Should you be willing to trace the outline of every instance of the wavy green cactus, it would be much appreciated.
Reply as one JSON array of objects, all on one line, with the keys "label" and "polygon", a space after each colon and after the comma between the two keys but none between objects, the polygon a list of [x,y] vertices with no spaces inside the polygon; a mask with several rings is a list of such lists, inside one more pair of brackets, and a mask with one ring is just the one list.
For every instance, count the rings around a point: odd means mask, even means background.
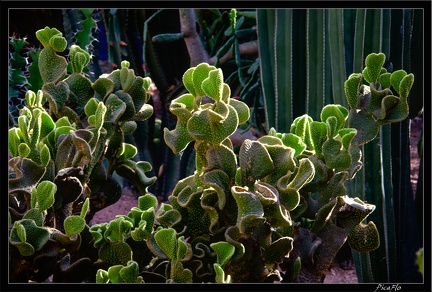
[{"label": "wavy green cactus", "polygon": [[[149,178],[145,173],[152,169],[148,162],[133,160],[136,153],[135,147],[124,142],[124,136],[132,134],[136,128],[136,122],[147,119],[153,112],[152,106],[147,103],[150,97],[148,90],[150,80],[135,75],[125,60],[121,68],[93,82],[82,73],[90,61],[90,54],[76,45],[72,45],[67,59],[60,54],[66,49],[66,40],[58,29],[46,27],[35,34],[44,47],[39,55],[38,66],[44,84],[35,91],[26,91],[25,105],[20,111],[16,126],[9,129],[8,149],[12,157],[9,162],[9,193],[11,200],[9,207],[10,229],[10,243],[17,256],[9,258],[15,270],[11,274],[12,281],[18,281],[27,272],[38,281],[43,281],[54,273],[54,279],[62,281],[69,279],[88,279],[87,275],[76,275],[78,269],[89,269],[98,256],[96,247],[87,249],[89,245],[87,241],[92,236],[88,223],[97,211],[117,201],[121,194],[121,187],[112,176],[115,171],[127,178],[146,195],[148,186],[154,183],[155,178]],[[132,249],[121,244],[120,228],[130,221],[106,225],[106,239],[99,238],[96,244],[102,257],[109,259],[112,254],[121,251],[124,255],[107,261],[112,264],[125,264],[132,258],[126,254]],[[141,228],[133,233],[136,238],[145,238],[151,235],[154,213],[150,210],[144,210],[136,227]],[[103,166],[104,160],[108,161],[108,170]],[[47,258],[44,262],[32,258]],[[72,72],[66,72],[69,64]],[[61,255],[62,261],[55,264]],[[130,232],[130,227],[122,232]]]},{"label": "wavy green cactus", "polygon": [[[382,53],[368,55],[366,59],[366,66],[361,74],[357,73],[350,75],[344,85],[345,91],[350,107],[348,122],[349,127],[356,128],[362,132],[355,136],[352,142],[355,145],[361,145],[374,139],[378,135],[380,125],[403,121],[407,116],[408,112],[408,107],[407,98],[414,81],[414,74],[408,74],[403,70],[398,70],[392,73],[388,73],[386,69],[382,67],[386,56]],[[367,84],[363,84],[363,79]]]}]

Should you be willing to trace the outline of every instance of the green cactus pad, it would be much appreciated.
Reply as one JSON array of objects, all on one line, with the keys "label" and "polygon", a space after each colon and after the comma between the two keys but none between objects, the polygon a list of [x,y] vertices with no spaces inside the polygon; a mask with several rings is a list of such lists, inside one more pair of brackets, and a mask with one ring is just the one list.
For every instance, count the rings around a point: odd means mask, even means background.
[{"label": "green cactus pad", "polygon": [[162,229],[156,232],[154,236],[155,239],[157,244],[164,253],[168,258],[173,260],[176,259],[176,251],[177,243],[176,232],[173,228],[170,228],[166,229]]},{"label": "green cactus pad", "polygon": [[36,196],[38,205],[38,209],[41,211],[47,210],[48,208],[53,207],[55,194],[57,190],[57,187],[53,182],[49,181],[42,181],[36,188],[37,192]]},{"label": "green cactus pad", "polygon": [[43,227],[44,221],[44,216],[42,212],[38,209],[36,208],[32,208],[25,213],[22,219],[29,219],[34,220],[36,225],[40,227]]},{"label": "green cactus pad", "polygon": [[158,201],[156,197],[153,195],[149,193],[148,194],[138,197],[138,208],[145,211],[151,208],[152,208],[156,209],[158,205]]},{"label": "green cactus pad", "polygon": [[368,80],[366,80],[370,83],[373,83],[377,81],[379,76],[381,72],[382,66],[384,65],[385,59],[385,55],[382,53],[371,53],[366,57],[365,61],[365,65],[366,65],[365,69],[367,72]]},{"label": "green cactus pad", "polygon": [[[30,256],[36,251],[41,250],[44,245],[48,242],[49,238],[49,232],[47,229],[37,226],[33,219],[22,219],[21,221],[16,221],[12,230],[10,234],[10,243],[18,248],[18,249],[23,256]],[[22,233],[22,226],[25,231],[25,236],[26,242],[22,242],[18,234],[18,228],[20,228]],[[16,227],[20,225],[21,227]]]},{"label": "green cactus pad", "polygon": [[233,186],[231,189],[232,194],[237,204],[238,208],[237,226],[241,234],[247,234],[250,228],[263,223],[265,220],[263,207],[258,197],[254,194],[248,191],[248,189],[236,186]]},{"label": "green cactus pad", "polygon": [[217,102],[221,100],[223,95],[223,75],[222,71],[219,67],[218,69],[212,70],[209,73],[207,78],[203,80],[201,86],[204,93],[212,99]]},{"label": "green cactus pad", "polygon": [[54,49],[50,47],[45,47],[41,52],[39,56],[39,71],[42,79],[45,84],[51,82],[55,83],[61,80],[65,76],[67,67],[67,61],[62,57],[57,55]]},{"label": "green cactus pad", "polygon": [[45,48],[46,48],[51,46],[50,41],[53,37],[60,37],[63,35],[62,34],[58,29],[54,28],[50,28],[47,26],[43,29],[39,29],[41,30],[36,31],[36,36],[37,38]]},{"label": "green cactus pad", "polygon": [[64,223],[64,227],[66,234],[66,236],[71,237],[79,233],[84,230],[86,222],[85,221],[82,217],[73,215],[75,216],[69,216],[65,219]]},{"label": "green cactus pad", "polygon": [[128,261],[132,260],[132,250],[128,244],[124,242],[110,242],[105,244],[100,248],[98,253],[101,260],[107,264],[111,266],[116,265],[126,265]]},{"label": "green cactus pad", "polygon": [[70,90],[68,86],[65,82],[60,82],[57,84],[45,82],[44,86],[42,88],[43,94],[44,92],[44,97],[49,101],[50,107],[54,112],[56,114],[58,114],[66,103],[70,93]]},{"label": "green cactus pad", "polygon": [[229,103],[236,111],[238,115],[239,122],[239,125],[243,124],[249,120],[250,116],[250,110],[249,108],[244,102],[238,101],[234,99],[229,99]]},{"label": "green cactus pad", "polygon": [[66,79],[64,81],[68,86],[73,96],[76,101],[76,107],[74,107],[75,110],[80,116],[83,112],[85,106],[90,99],[94,96],[94,92],[91,81],[86,77],[80,74],[76,73],[77,74],[72,74]]},{"label": "green cactus pad", "polygon": [[[192,80],[194,89],[196,93],[195,95],[204,96],[206,95],[206,92],[203,90],[202,85],[203,81],[208,78],[210,71],[212,71],[216,69],[217,68],[206,63],[202,63],[198,65],[197,65],[193,71],[192,74]],[[190,80],[187,76],[186,80],[188,81]]]},{"label": "green cactus pad", "polygon": [[191,137],[192,137],[196,140],[203,140],[213,145],[219,145],[237,129],[238,123],[238,116],[236,111],[232,106],[221,101],[217,103],[213,109],[205,109],[194,112],[187,123],[187,129]]},{"label": "green cactus pad", "polygon": [[376,250],[380,246],[380,242],[379,233],[374,223],[371,221],[366,224],[361,223],[353,228],[348,234],[348,242],[351,248],[357,251],[362,252],[370,252]]},{"label": "green cactus pad", "polygon": [[167,283],[192,283],[193,279],[192,281],[193,274],[191,270],[183,268],[183,266],[181,262],[177,261],[173,261],[172,263],[171,261],[171,276]]},{"label": "green cactus pad", "polygon": [[241,176],[243,181],[243,185],[253,187],[255,181],[264,177],[272,172],[274,168],[272,160],[267,150],[264,145],[259,142],[246,139],[240,148],[239,153],[239,163],[241,170]]},{"label": "green cactus pad", "polygon": [[392,73],[390,77],[390,83],[397,93],[399,93],[400,89],[400,83],[405,76],[407,75],[407,72],[405,70],[401,69]]},{"label": "green cactus pad", "polygon": [[328,168],[333,169],[344,169],[349,168],[352,162],[351,157],[347,149],[342,148],[342,143],[339,141],[334,139],[330,139],[323,143],[323,151],[325,162]]},{"label": "green cactus pad", "polygon": [[344,89],[347,100],[349,105],[351,109],[354,108],[358,108],[360,103],[359,97],[360,85],[362,84],[363,78],[362,74],[358,73],[352,73],[345,82],[344,85]]},{"label": "green cactus pad", "polygon": [[[322,122],[327,122],[327,121],[330,117],[334,117],[337,119],[336,126],[336,133],[338,132],[337,131],[344,127],[344,125],[349,113],[347,109],[340,105],[330,104],[328,105],[327,105],[322,109],[320,117]],[[332,136],[329,135],[330,139]]]},{"label": "green cactus pad", "polygon": [[281,262],[283,259],[288,257],[290,252],[293,248],[293,238],[289,237],[282,237],[272,242],[272,244],[266,248],[263,254],[264,259],[266,263],[270,263]]},{"label": "green cactus pad", "polygon": [[215,280],[216,283],[231,283],[231,276],[229,275],[225,276],[225,273],[222,267],[218,263],[214,263],[214,265],[213,265],[215,273],[216,273]]},{"label": "green cactus pad", "polygon": [[352,141],[352,146],[359,146],[371,141],[378,135],[379,130],[379,126],[376,122],[372,115],[372,114],[366,112],[362,110],[358,111],[359,110],[351,109],[348,120],[348,127],[357,129],[357,133]]},{"label": "green cactus pad", "polygon": [[9,165],[13,170],[15,172],[15,176],[9,178],[9,192],[19,189],[30,189],[36,186],[45,173],[46,169],[32,160],[26,158],[14,157],[9,160]]},{"label": "green cactus pad", "polygon": [[70,49],[70,51],[69,56],[72,67],[72,72],[75,73],[81,73],[88,64],[90,62],[91,58],[89,53],[78,46],[76,45],[72,45]]},{"label": "green cactus pad", "polygon": [[106,97],[113,92],[114,87],[114,83],[111,79],[100,77],[92,84],[92,87],[95,93],[95,99],[99,100],[100,101],[105,100]]},{"label": "green cactus pad", "polygon": [[225,265],[231,258],[234,254],[235,250],[235,247],[229,243],[225,241],[218,241],[220,242],[211,243],[210,246],[216,253],[217,259],[217,263],[223,268]]},{"label": "green cactus pad", "polygon": [[127,266],[122,268],[119,273],[124,283],[142,283],[143,281],[142,277],[138,276],[139,272],[139,267],[137,262],[133,261],[128,261]]}]

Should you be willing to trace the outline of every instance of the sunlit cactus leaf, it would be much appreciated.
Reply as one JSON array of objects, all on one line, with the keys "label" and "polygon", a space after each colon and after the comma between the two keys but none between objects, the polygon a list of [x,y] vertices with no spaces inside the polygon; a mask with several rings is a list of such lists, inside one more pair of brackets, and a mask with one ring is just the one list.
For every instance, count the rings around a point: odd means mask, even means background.
[{"label": "sunlit cactus leaf", "polygon": [[139,272],[139,268],[138,263],[132,260],[127,263],[127,266],[122,268],[119,273],[122,278],[124,283],[142,283],[143,281],[141,276],[138,276]]},{"label": "sunlit cactus leaf", "polygon": [[42,211],[46,210],[52,206],[53,207],[55,194],[57,190],[57,187],[53,182],[49,181],[42,181],[37,187],[37,192],[36,196],[39,210]]},{"label": "sunlit cactus leaf", "polygon": [[66,234],[66,236],[70,237],[74,235],[79,234],[82,230],[83,232],[86,223],[84,219],[83,218],[79,216],[73,215],[74,216],[69,216],[65,219],[64,223],[64,227]]},{"label": "sunlit cactus leaf", "polygon": [[55,28],[51,28],[47,26],[43,29],[38,29],[40,30],[36,31],[36,36],[37,38],[45,48],[46,47],[52,46],[50,44],[51,37],[52,38],[55,36],[60,37],[63,35],[62,34],[59,30]]},{"label": "sunlit cactus leaf", "polygon": [[72,45],[70,49],[69,57],[72,67],[73,74],[74,73],[82,73],[84,69],[88,64],[91,60],[90,54],[77,45]]},{"label": "sunlit cactus leaf", "polygon": [[186,268],[187,269],[185,269],[180,261],[172,261],[171,264],[171,276],[167,283],[192,283],[192,279],[193,275],[192,271]]},{"label": "sunlit cactus leaf", "polygon": [[399,84],[399,90],[398,92],[402,100],[404,100],[408,98],[409,91],[410,91],[414,82],[414,75],[411,73],[403,77]]},{"label": "sunlit cactus leaf", "polygon": [[122,67],[120,70],[120,80],[123,91],[128,92],[128,91],[132,85],[136,78],[133,70],[123,66],[123,62],[121,63]]},{"label": "sunlit cactus leaf", "polygon": [[344,125],[349,113],[347,109],[344,107],[340,105],[332,104],[331,104],[324,106],[324,107],[321,112],[320,117],[322,122],[327,122],[327,121],[330,117],[334,117],[338,120],[337,121],[336,131],[340,130]]},{"label": "sunlit cactus leaf", "polygon": [[351,108],[358,108],[360,103],[359,96],[360,85],[362,84],[363,78],[362,74],[358,73],[352,73],[345,82],[344,85],[344,89],[347,100],[350,107]]},{"label": "sunlit cactus leaf", "polygon": [[197,94],[195,90],[195,88],[193,80],[193,73],[195,69],[195,67],[192,67],[185,71],[184,75],[183,73],[182,81],[185,87],[192,96],[196,96]]},{"label": "sunlit cactus leaf", "polygon": [[92,87],[95,93],[95,94],[94,98],[100,101],[104,100],[109,94],[111,94],[114,88],[114,83],[111,79],[100,77],[93,84],[92,82]]},{"label": "sunlit cactus leaf", "polygon": [[222,71],[220,68],[213,70],[212,69],[209,73],[208,77],[202,81],[202,85],[201,86],[204,93],[215,101],[217,102],[221,100],[223,93],[223,75]]},{"label": "sunlit cactus leaf", "polygon": [[53,48],[49,47],[45,47],[41,52],[39,56],[39,71],[41,76],[44,83],[53,82],[55,83],[61,80],[61,78],[65,76],[67,67],[67,62],[64,57],[58,56]]},{"label": "sunlit cactus leaf", "polygon": [[[237,113],[233,107],[229,105],[224,105],[228,110],[226,118],[225,119],[222,115],[211,109],[206,109],[194,112],[189,120],[187,124],[187,129],[190,135],[196,140],[204,140],[214,145],[218,145],[222,142],[233,133],[237,129],[238,123],[238,118]],[[220,102],[217,104],[221,104],[224,102]]]},{"label": "sunlit cactus leaf", "polygon": [[391,87],[391,83],[390,79],[391,77],[391,73],[384,73],[379,76],[379,80],[378,80],[382,87],[383,88],[389,88]]},{"label": "sunlit cactus leaf", "polygon": [[111,221],[109,223],[106,228],[107,228],[104,234],[104,237],[111,242],[122,242],[125,236],[132,228],[133,227],[133,223],[127,219],[126,218],[125,216],[118,216],[118,217]]},{"label": "sunlit cactus leaf", "polygon": [[402,69],[392,72],[390,78],[390,82],[392,86],[399,95],[400,92],[400,84],[402,80],[407,74],[407,73],[405,70]]},{"label": "sunlit cactus leaf", "polygon": [[225,273],[223,269],[220,264],[216,263],[213,264],[216,275],[215,278],[215,282],[218,283],[231,283],[231,276],[229,275],[225,276]]},{"label": "sunlit cactus leaf", "polygon": [[154,236],[155,240],[157,244],[167,257],[172,260],[176,259],[176,253],[177,243],[176,232],[173,228],[169,228],[167,229],[162,229],[156,232]]},{"label": "sunlit cactus leaf", "polygon": [[156,214],[156,219],[159,224],[164,227],[170,227],[174,226],[180,222],[182,218],[182,217],[181,213],[177,210],[172,208],[172,206],[167,204],[161,204],[161,206],[158,210]]},{"label": "sunlit cactus leaf", "polygon": [[285,146],[293,148],[295,151],[294,156],[300,155],[307,147],[307,146],[301,138],[301,137],[293,133],[283,133],[281,139],[282,141]]},{"label": "sunlit cactus leaf", "polygon": [[203,81],[209,76],[210,71],[215,70],[216,68],[206,63],[202,63],[195,67],[195,68],[192,73],[192,80],[195,91],[195,95],[204,96],[206,95],[206,92],[203,90],[202,85]]},{"label": "sunlit cactus leaf", "polygon": [[217,263],[223,268],[225,265],[231,258],[234,254],[235,250],[235,247],[229,243],[225,241],[218,241],[220,242],[215,242],[210,244],[210,246],[216,253],[217,259]]},{"label": "sunlit cactus leaf", "polygon": [[104,283],[108,283],[109,281],[109,279],[108,272],[102,269],[98,269],[96,276],[96,283],[100,284]]},{"label": "sunlit cactus leaf", "polygon": [[279,192],[279,199],[280,203],[287,211],[291,211],[295,209],[298,205],[300,202],[300,195],[297,189],[290,187],[287,186],[287,181],[291,175],[290,172],[285,176],[283,177],[278,181],[277,188]]},{"label": "sunlit cactus leaf", "polygon": [[121,277],[120,272],[123,267],[123,265],[114,265],[110,267],[109,267],[107,272],[108,274],[109,281],[112,283],[123,283],[123,278]]},{"label": "sunlit cactus leaf", "polygon": [[298,190],[302,188],[304,184],[308,183],[312,180],[315,173],[313,164],[310,160],[306,158],[303,158],[299,160],[299,165],[293,178],[289,183],[287,186]]},{"label": "sunlit cactus leaf", "polygon": [[300,137],[305,144],[312,150],[313,150],[313,146],[311,142],[311,140],[309,124],[313,121],[311,117],[306,114],[296,118],[293,122],[290,129],[290,132]]},{"label": "sunlit cactus leaf", "polygon": [[371,53],[366,57],[365,62],[366,67],[365,68],[368,74],[368,81],[369,83],[373,83],[377,81],[379,76],[381,72],[381,69],[384,64],[385,60],[385,55],[382,53]]},{"label": "sunlit cactus leaf", "polygon": [[152,208],[156,209],[157,205],[158,207],[158,202],[156,197],[153,195],[149,193],[143,195],[138,198],[138,208],[144,211],[149,209]]},{"label": "sunlit cactus leaf", "polygon": [[127,243],[123,242],[110,242],[103,245],[99,250],[99,258],[104,262],[111,266],[116,265],[126,265],[128,261],[132,260],[132,249]]},{"label": "sunlit cactus leaf", "polygon": [[29,219],[34,220],[36,225],[40,227],[43,227],[44,221],[44,215],[42,211],[41,211],[37,208],[32,208],[25,213],[22,219]]},{"label": "sunlit cactus leaf", "polygon": [[250,110],[248,106],[243,102],[231,98],[230,100],[229,98],[229,103],[236,111],[238,115],[239,121],[239,125],[240,125],[248,121],[250,117]]}]

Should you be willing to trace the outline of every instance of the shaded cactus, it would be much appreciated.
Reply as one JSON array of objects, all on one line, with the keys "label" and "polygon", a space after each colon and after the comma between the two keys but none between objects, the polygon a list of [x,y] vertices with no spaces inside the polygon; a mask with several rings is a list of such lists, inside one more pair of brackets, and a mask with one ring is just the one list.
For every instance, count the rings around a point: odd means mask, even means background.
[{"label": "shaded cactus", "polygon": [[[146,119],[154,112],[148,103],[149,95],[145,86],[149,82],[135,75],[126,61],[119,69],[93,83],[82,72],[90,61],[90,54],[76,45],[71,46],[68,60],[57,54],[66,50],[66,40],[58,29],[46,27],[35,34],[44,47],[39,55],[38,66],[44,84],[37,92],[27,91],[25,98],[25,105],[20,111],[17,126],[9,129],[9,152],[12,157],[9,162],[9,192],[10,244],[19,254],[9,259],[14,271],[10,274],[12,281],[18,281],[27,269],[33,281],[43,281],[51,275],[59,281],[78,280],[88,280],[88,275],[77,276],[76,272],[80,269],[92,270],[92,264],[97,258],[96,250],[86,250],[90,236],[88,223],[97,211],[117,201],[121,194],[121,186],[111,177],[115,171],[129,179],[145,193],[148,186],[154,183],[155,178],[148,178],[145,173],[152,168],[147,162],[131,160],[136,153],[135,147],[123,142],[125,134],[131,134],[136,128],[132,124]],[[108,172],[102,165],[103,159],[108,160]],[[45,257],[51,258],[43,265],[40,259]],[[67,65],[71,65],[71,74],[67,74]],[[58,266],[54,263],[62,257]],[[49,112],[44,108],[49,105]]]}]

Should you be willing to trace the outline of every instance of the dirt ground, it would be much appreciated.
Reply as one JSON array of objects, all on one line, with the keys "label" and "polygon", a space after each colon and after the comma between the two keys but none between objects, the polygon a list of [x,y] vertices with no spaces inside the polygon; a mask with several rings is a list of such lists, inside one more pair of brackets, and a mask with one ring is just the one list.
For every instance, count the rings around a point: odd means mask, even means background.
[{"label": "dirt ground", "polygon": [[[95,214],[91,224],[95,224],[99,223],[108,222],[114,219],[116,215],[127,215],[131,208],[137,206],[137,196],[129,188],[125,188],[121,198],[117,203],[106,208]],[[418,178],[419,166],[419,161],[420,161],[417,150],[417,146],[423,127],[423,119],[420,117],[416,117],[411,124],[411,131],[410,135],[411,141],[411,181],[413,185],[414,194]],[[358,283],[358,280],[354,266],[347,269],[343,269],[335,262],[328,271],[324,283],[331,284],[335,284],[346,283],[350,284],[354,283]]]}]

